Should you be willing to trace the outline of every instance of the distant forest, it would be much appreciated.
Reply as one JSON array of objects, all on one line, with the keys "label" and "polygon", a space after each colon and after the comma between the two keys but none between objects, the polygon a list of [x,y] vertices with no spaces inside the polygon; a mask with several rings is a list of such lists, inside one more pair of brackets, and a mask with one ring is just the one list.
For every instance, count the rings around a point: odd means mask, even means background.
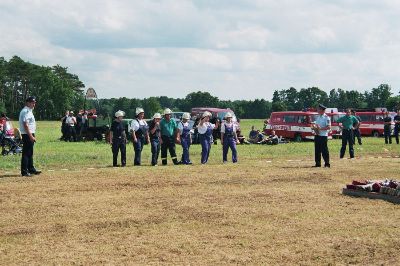
[{"label": "distant forest", "polygon": [[329,107],[336,107],[340,109],[349,108],[365,108],[386,107],[390,110],[396,110],[400,105],[400,98],[398,90],[394,93],[389,84],[382,84],[375,88],[361,92],[355,90],[333,89],[328,93],[318,87],[314,87],[297,89],[292,87],[288,89],[275,90],[271,101],[263,99],[247,100],[221,100],[207,92],[198,91],[190,93],[184,98],[172,98],[165,96],[151,97],[142,99],[126,97],[85,101],[85,85],[76,74],[69,73],[68,68],[58,65],[50,67],[36,65],[25,61],[16,55],[8,61],[0,56],[0,112],[5,113],[10,117],[16,119],[20,110],[24,106],[24,101],[28,95],[35,95],[39,101],[34,115],[40,120],[52,120],[59,119],[66,110],[76,110],[95,108],[103,115],[111,115],[118,110],[126,111],[128,117],[133,117],[136,107],[144,108],[147,118],[167,107],[175,111],[189,111],[193,107],[216,107],[232,109],[239,118],[251,118],[256,119],[269,117],[272,111],[301,110],[310,107],[316,107],[319,102]]}]

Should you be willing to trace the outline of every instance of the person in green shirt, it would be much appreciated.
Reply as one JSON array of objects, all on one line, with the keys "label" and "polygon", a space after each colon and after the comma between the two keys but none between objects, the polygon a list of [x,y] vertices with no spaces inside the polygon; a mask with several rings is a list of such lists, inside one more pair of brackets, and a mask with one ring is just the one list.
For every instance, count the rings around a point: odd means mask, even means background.
[{"label": "person in green shirt", "polygon": [[177,159],[176,151],[175,142],[180,143],[177,124],[174,119],[171,119],[171,115],[172,111],[167,107],[164,111],[164,118],[160,121],[161,141],[161,155],[162,165],[167,165],[167,149],[168,149],[174,164],[178,165],[179,163]]},{"label": "person in green shirt", "polygon": [[347,143],[349,144],[349,148],[350,158],[354,158],[354,154],[353,143],[354,139],[353,134],[353,128],[358,126],[359,121],[356,117],[351,114],[351,109],[347,109],[346,111],[346,115],[342,117],[337,120],[341,124],[342,132],[342,146],[340,152],[340,156],[341,160],[344,157],[346,149]]}]

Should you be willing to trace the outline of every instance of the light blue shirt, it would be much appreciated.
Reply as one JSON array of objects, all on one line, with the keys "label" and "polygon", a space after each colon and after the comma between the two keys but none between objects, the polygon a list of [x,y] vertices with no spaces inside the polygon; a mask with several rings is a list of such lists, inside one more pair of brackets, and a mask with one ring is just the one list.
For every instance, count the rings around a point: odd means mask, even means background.
[{"label": "light blue shirt", "polygon": [[31,108],[30,108],[26,106],[21,110],[19,117],[19,126],[21,134],[28,134],[25,129],[24,124],[27,123],[30,133],[35,133],[36,129],[36,124],[34,116]]},{"label": "light blue shirt", "polygon": [[[326,126],[331,126],[331,120],[329,116],[325,114],[321,115],[318,115],[315,121],[316,124],[321,128],[328,127]],[[328,136],[328,134],[330,130],[319,130],[318,136]]]}]

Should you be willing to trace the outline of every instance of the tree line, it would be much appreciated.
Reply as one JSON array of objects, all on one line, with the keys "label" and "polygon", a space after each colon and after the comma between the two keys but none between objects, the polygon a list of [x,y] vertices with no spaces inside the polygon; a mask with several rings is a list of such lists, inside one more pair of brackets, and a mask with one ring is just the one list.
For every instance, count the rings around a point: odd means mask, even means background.
[{"label": "tree line", "polygon": [[0,56],[0,112],[5,112],[9,117],[17,118],[20,110],[24,106],[24,101],[28,95],[35,95],[39,103],[36,109],[35,116],[41,120],[55,120],[60,118],[66,110],[76,110],[96,108],[101,115],[111,115],[120,109],[126,112],[127,117],[134,117],[135,107],[142,107],[146,112],[146,117],[150,118],[155,112],[160,112],[167,107],[175,111],[189,111],[193,107],[215,107],[232,109],[238,117],[255,119],[266,118],[274,111],[281,111],[302,110],[310,107],[314,107],[321,103],[327,106],[342,109],[350,107],[359,109],[364,108],[386,107],[390,110],[397,109],[400,105],[400,96],[394,96],[388,84],[381,84],[377,88],[373,88],[369,91],[361,92],[354,90],[333,89],[328,93],[317,87],[304,88],[298,89],[292,87],[288,89],[274,90],[272,102],[265,99],[245,100],[221,100],[207,92],[198,91],[190,93],[183,98],[173,98],[165,96],[151,97],[142,99],[125,97],[93,100],[85,100],[85,85],[76,74],[69,73],[68,68],[58,65],[50,67],[36,65],[25,61],[15,55],[8,62]]}]

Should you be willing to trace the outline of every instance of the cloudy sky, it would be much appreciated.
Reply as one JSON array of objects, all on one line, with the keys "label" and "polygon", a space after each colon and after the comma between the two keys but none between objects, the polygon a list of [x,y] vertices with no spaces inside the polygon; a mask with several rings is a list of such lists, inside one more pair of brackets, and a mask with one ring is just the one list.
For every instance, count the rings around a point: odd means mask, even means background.
[{"label": "cloudy sky", "polygon": [[393,92],[398,93],[400,86],[400,1],[392,0],[194,0],[109,0],[0,0],[0,55],[9,60],[14,54],[34,64],[67,66],[71,73],[77,74],[87,87],[94,87],[101,98],[126,96],[140,98],[165,95],[172,97],[183,97],[194,91],[207,91],[221,99],[240,99],[271,98],[275,89],[300,88],[317,86],[327,91],[334,88],[368,90],[382,83],[390,83]]}]

